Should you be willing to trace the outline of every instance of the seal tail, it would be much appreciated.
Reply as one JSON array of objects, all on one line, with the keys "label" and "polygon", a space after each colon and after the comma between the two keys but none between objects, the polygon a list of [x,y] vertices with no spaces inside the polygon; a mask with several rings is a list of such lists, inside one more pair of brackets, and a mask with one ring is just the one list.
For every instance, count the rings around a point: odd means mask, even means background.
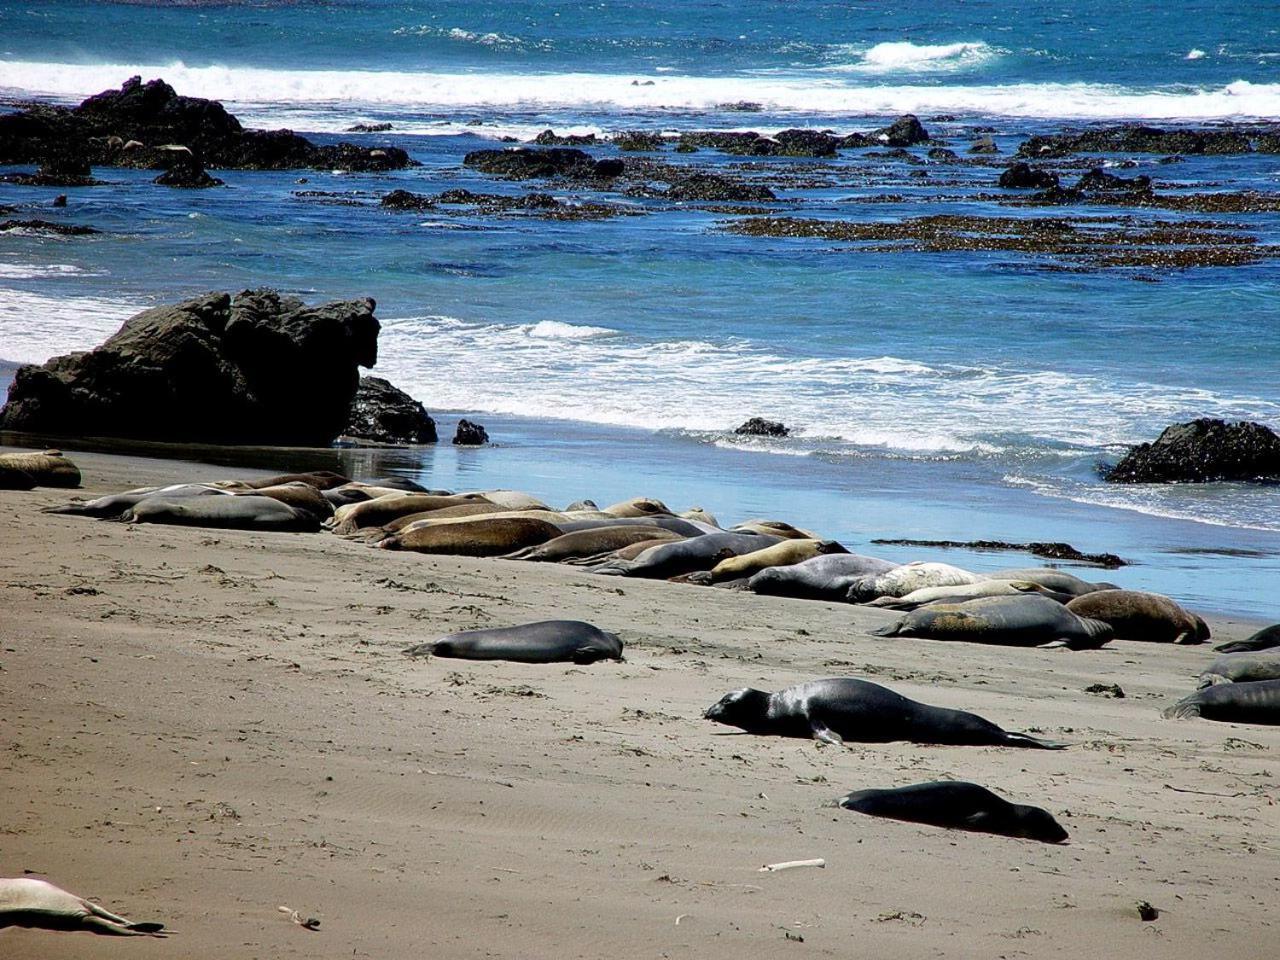
[{"label": "seal tail", "polygon": [[899,621],[867,632],[873,636],[890,637],[899,636],[903,625],[903,621]]},{"label": "seal tail", "polygon": [[1189,719],[1201,717],[1201,704],[1192,696],[1180,701],[1162,711],[1162,716],[1168,719]]},{"label": "seal tail", "polygon": [[1081,617],[1080,620],[1087,636],[1083,638],[1072,638],[1067,644],[1072,650],[1100,648],[1114,638],[1114,629],[1111,624],[1098,619]]},{"label": "seal tail", "polygon": [[435,641],[412,645],[401,652],[405,655],[412,657],[430,657],[434,651]]},{"label": "seal tail", "polygon": [[85,504],[77,503],[66,504],[42,508],[40,512],[48,514],[59,514],[83,516],[90,516],[94,515],[94,511]]},{"label": "seal tail", "polygon": [[1068,743],[1045,739],[1018,732],[1010,732],[1006,731],[1002,741],[1003,745],[1033,749],[1058,750],[1066,749],[1069,745]]}]

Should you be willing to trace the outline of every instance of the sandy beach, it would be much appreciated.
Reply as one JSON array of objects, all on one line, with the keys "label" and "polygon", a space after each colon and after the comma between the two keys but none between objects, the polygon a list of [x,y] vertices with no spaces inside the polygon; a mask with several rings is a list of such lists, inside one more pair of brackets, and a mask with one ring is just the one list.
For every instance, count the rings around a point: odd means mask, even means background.
[{"label": "sandy beach", "polygon": [[[137,920],[161,920],[176,932],[167,942],[15,930],[0,931],[0,958],[355,958],[848,957],[1273,957],[1280,878],[1276,779],[1280,729],[1160,718],[1160,709],[1189,692],[1210,648],[1114,642],[1098,651],[993,648],[866,636],[895,615],[864,608],[599,576],[559,566],[393,554],[330,536],[134,526],[40,513],[38,508],[143,484],[252,474],[182,462],[77,453],[85,490],[0,493],[0,670],[4,876],[39,875]],[[862,676],[929,703],[972,710],[1005,727],[1072,742],[1067,752],[894,744],[820,748],[812,742],[735,735],[700,718],[704,708],[735,687],[774,689],[819,676]],[[1072,834],[1060,847],[873,819],[832,806],[844,792],[940,778],[974,780],[1015,801],[1046,807]],[[451,631],[553,617],[584,618],[624,637],[627,662],[578,667],[406,659],[401,649]],[[760,874],[762,863],[824,857],[826,868]],[[1256,624],[1218,616],[1214,641],[1251,633]],[[281,905],[321,921],[314,932],[290,922]],[[1123,700],[1084,692],[1093,683],[1120,684]],[[1154,923],[1138,920],[1138,900],[1161,910]]]}]

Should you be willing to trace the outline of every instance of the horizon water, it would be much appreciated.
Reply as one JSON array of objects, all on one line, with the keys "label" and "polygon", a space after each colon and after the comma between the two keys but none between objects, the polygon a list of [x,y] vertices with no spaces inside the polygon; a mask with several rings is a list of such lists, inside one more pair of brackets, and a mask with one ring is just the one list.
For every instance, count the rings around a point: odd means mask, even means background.
[{"label": "horizon water", "polygon": [[[1226,484],[1164,487],[1103,485],[1096,467],[1176,421],[1207,415],[1280,424],[1280,315],[1273,263],[1189,271],[1056,271],[1019,254],[852,254],[825,244],[740,237],[719,230],[720,216],[697,209],[587,223],[386,213],[375,206],[309,203],[296,192],[316,188],[364,202],[392,189],[519,191],[459,167],[463,153],[552,127],[559,131],[826,128],[867,131],[908,110],[959,145],[989,126],[1006,159],[1027,134],[1121,118],[1202,125],[1280,118],[1280,10],[1135,3],[1130,17],[1107,16],[1104,3],[962,4],[707,3],[574,5],[554,3],[53,3],[0,3],[0,97],[73,102],[137,75],[166,78],[180,93],[219,98],[248,126],[285,126],[328,143],[357,121],[388,121],[395,129],[359,141],[404,145],[424,166],[384,175],[223,171],[226,189],[192,192],[159,189],[145,171],[96,170],[109,185],[72,191],[67,217],[105,231],[91,238],[0,236],[0,361],[34,362],[100,342],[136,310],[207,290],[273,286],[310,300],[375,296],[383,326],[377,372],[410,391],[447,427],[460,412],[487,423],[498,447],[341,454],[350,461],[428,477],[435,486],[517,486],[556,502],[651,494],[681,509],[696,502],[729,522],[767,513],[894,559],[937,558],[983,570],[1038,564],[1024,555],[871,547],[870,538],[1061,540],[1135,561],[1096,577],[1168,593],[1198,608],[1280,619],[1280,488]],[[1196,157],[1167,168],[1139,155],[1140,170],[1173,187],[1276,190],[1280,156]],[[869,220],[938,213],[940,187],[905,190],[858,183],[835,191],[798,187],[787,196]],[[785,442],[735,438],[731,428],[757,414],[794,427]],[[972,194],[964,213],[1010,215],[980,198],[991,169],[952,171]],[[53,191],[0,185],[0,204],[46,204]],[[1280,241],[1280,215],[1237,216],[1266,243]],[[742,160],[703,150],[687,162],[727,169]],[[760,104],[752,114],[719,108],[739,100]]]}]

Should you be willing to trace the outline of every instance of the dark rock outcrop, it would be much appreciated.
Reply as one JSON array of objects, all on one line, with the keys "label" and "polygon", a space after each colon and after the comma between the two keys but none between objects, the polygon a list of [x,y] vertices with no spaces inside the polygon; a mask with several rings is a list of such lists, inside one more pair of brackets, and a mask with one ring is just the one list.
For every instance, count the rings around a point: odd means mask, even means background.
[{"label": "dark rock outcrop", "polygon": [[438,439],[435,422],[420,403],[385,379],[364,375],[360,380],[343,435],[360,439],[389,444],[420,444],[435,443]]},{"label": "dark rock outcrop", "polygon": [[612,142],[619,150],[631,152],[654,152],[662,150],[665,144],[665,139],[660,133],[645,131],[624,131],[613,135]]},{"label": "dark rock outcrop", "polygon": [[872,132],[869,136],[873,142],[893,147],[905,147],[928,142],[930,138],[928,133],[916,116],[908,114],[900,117],[888,126]]},{"label": "dark rock outcrop", "polygon": [[487,444],[489,440],[487,432],[483,426],[462,418],[458,423],[452,443],[455,445],[476,446]]},{"label": "dark rock outcrop", "polygon": [[135,76],[117,90],[103,91],[71,109],[40,104],[15,113],[0,115],[0,164],[32,163],[51,164],[73,163],[77,157],[90,164],[156,169],[169,167],[162,148],[183,145],[210,167],[241,169],[289,169],[305,167],[362,171],[398,169],[412,164],[405,151],[393,147],[367,148],[348,143],[320,146],[287,130],[267,131],[247,129],[217,101],[179,95],[162,79],[144,83]]},{"label": "dark rock outcrop", "polygon": [[1108,173],[1100,168],[1094,168],[1082,175],[1074,188],[1085,193],[1149,193],[1152,189],[1151,177],[1143,175],[1131,178],[1124,178]]},{"label": "dark rock outcrop", "polygon": [[347,132],[356,133],[374,133],[391,131],[393,127],[392,123],[388,122],[361,122],[347,128]]},{"label": "dark rock outcrop", "polygon": [[396,189],[383,196],[380,201],[381,206],[388,209],[418,211],[433,208],[435,204],[433,199],[402,189]]},{"label": "dark rock outcrop", "polygon": [[157,177],[153,182],[160,185],[182,188],[197,189],[214,187],[223,185],[223,181],[208,174],[197,158],[188,152],[175,154],[173,161],[166,172]]},{"label": "dark rock outcrop", "polygon": [[844,139],[823,131],[794,128],[781,131],[775,137],[765,137],[753,131],[691,131],[681,135],[677,149],[707,148],[734,155],[757,156],[831,157],[844,145]]},{"label": "dark rock outcrop", "polygon": [[81,187],[101,185],[105,182],[92,177],[91,165],[83,155],[72,152],[48,158],[41,162],[35,174],[10,174],[0,178],[5,181],[25,186],[52,187]]},{"label": "dark rock outcrop", "polygon": [[1035,159],[1064,157],[1076,153],[1154,153],[1191,155],[1249,153],[1253,148],[1249,134],[1240,130],[1163,129],[1138,125],[1125,125],[1093,129],[1077,133],[1032,136],[1019,147],[1018,156]]},{"label": "dark rock outcrop", "polygon": [[39,219],[25,220],[8,219],[0,222],[0,233],[14,231],[63,236],[77,236],[97,234],[101,232],[95,228],[83,225],[56,223]]},{"label": "dark rock outcrop", "polygon": [[927,152],[928,159],[935,162],[948,163],[953,163],[959,160],[958,155],[951,149],[940,147],[932,147]]},{"label": "dark rock outcrop", "polygon": [[765,202],[777,200],[776,195],[767,187],[748,183],[717,174],[695,173],[672,182],[663,196],[669,200],[712,202]]},{"label": "dark rock outcrop", "polygon": [[1024,162],[1018,162],[1003,171],[998,180],[998,185],[1003,188],[1012,189],[1037,189],[1042,190],[1055,188],[1060,184],[1057,175],[1044,170],[1032,167]]},{"label": "dark rock outcrop", "polygon": [[569,177],[593,179],[599,177],[612,177],[621,174],[622,161],[615,159],[597,161],[584,151],[564,146],[543,149],[515,148],[500,150],[492,149],[473,151],[465,155],[463,165],[485,173],[515,179]]},{"label": "dark rock outcrop", "polygon": [[780,422],[757,417],[752,417],[736,428],[734,433],[738,435],[778,437],[785,437],[789,435],[790,429]]},{"label": "dark rock outcrop", "polygon": [[543,131],[534,138],[532,142],[541,146],[575,146],[594,145],[598,142],[594,133],[582,135],[557,135],[552,128]]},{"label": "dark rock outcrop", "polygon": [[376,363],[379,326],[372,298],[311,306],[266,289],[238,294],[213,293],[174,305],[149,309],[127,320],[116,334],[92,351],[57,357],[42,366],[24,366],[16,372],[6,405],[0,412],[0,428],[55,435],[106,436],[169,441],[327,446],[346,426],[359,379],[358,367]]},{"label": "dark rock outcrop", "polygon": [[998,154],[1000,151],[998,146],[990,135],[985,135],[980,137],[971,144],[968,151],[971,154],[991,155]]},{"label": "dark rock outcrop", "polygon": [[1263,424],[1246,421],[1230,423],[1217,419],[1203,418],[1167,427],[1155,441],[1132,447],[1116,466],[1104,471],[1104,480],[1119,483],[1147,483],[1241,481],[1280,482],[1280,436]]}]

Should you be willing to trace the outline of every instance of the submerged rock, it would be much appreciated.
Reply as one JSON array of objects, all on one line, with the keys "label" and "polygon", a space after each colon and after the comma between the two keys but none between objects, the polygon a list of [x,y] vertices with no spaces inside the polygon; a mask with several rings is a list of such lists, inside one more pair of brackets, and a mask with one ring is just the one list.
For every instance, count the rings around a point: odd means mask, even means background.
[{"label": "submerged rock", "polygon": [[1019,147],[1017,155],[1029,158],[1052,158],[1069,156],[1074,153],[1120,153],[1205,154],[1235,154],[1252,152],[1250,134],[1241,130],[1164,129],[1137,125],[1123,125],[1070,133],[1032,136]]},{"label": "submerged rock", "polygon": [[437,442],[438,437],[435,423],[421,403],[383,378],[364,375],[360,380],[343,435],[388,444],[424,444]]},{"label": "submerged rock", "polygon": [[0,428],[56,435],[119,437],[167,441],[327,446],[346,426],[359,379],[358,368],[376,363],[379,326],[372,299],[337,302],[311,307],[267,289],[238,294],[212,293],[174,305],[153,308],[128,319],[116,333],[95,350],[56,357],[43,365],[22,366],[16,373],[0,418]]},{"label": "submerged rock", "polygon": [[666,199],[682,201],[700,201],[765,202],[776,200],[776,195],[768,188],[717,174],[695,173],[686,177],[672,181],[664,195]]},{"label": "submerged rock", "polygon": [[1000,151],[998,146],[990,135],[983,135],[973,142],[969,148],[968,153],[973,154],[993,155],[999,153]]},{"label": "submerged rock", "polygon": [[1104,472],[1104,480],[1117,483],[1151,483],[1233,481],[1280,482],[1280,436],[1263,424],[1247,421],[1231,423],[1218,419],[1202,418],[1166,428],[1155,441],[1132,447],[1118,464]]},{"label": "submerged rock", "polygon": [[84,225],[70,224],[62,224],[38,219],[24,220],[9,219],[0,222],[0,233],[15,231],[30,233],[64,236],[77,236],[97,234],[101,232],[95,228]]},{"label": "submerged rock", "polygon": [[547,178],[565,176],[592,178],[600,176],[615,176],[621,173],[621,160],[599,161],[610,171],[617,165],[617,172],[610,172],[598,171],[598,162],[585,152],[574,148],[559,147],[536,149],[520,147],[501,150],[489,149],[473,151],[465,154],[463,165],[489,174],[517,179]]},{"label": "submerged rock", "polygon": [[738,435],[778,437],[785,437],[789,435],[790,429],[780,422],[757,417],[752,417],[736,428],[734,433]]},{"label": "submerged rock", "polygon": [[487,444],[489,440],[487,432],[483,426],[462,418],[458,423],[452,443],[455,445],[476,446]]},{"label": "submerged rock", "polygon": [[197,158],[188,152],[176,156],[168,170],[156,178],[153,182],[162,185],[183,188],[209,188],[223,185],[223,181],[208,174]]},{"label": "submerged rock", "polygon": [[660,133],[645,131],[624,131],[613,135],[612,142],[620,150],[630,152],[654,152],[662,150],[665,144],[665,139]]},{"label": "submerged rock", "polygon": [[1058,176],[1050,172],[1032,167],[1024,162],[1018,162],[1003,171],[998,180],[998,185],[1003,188],[1012,189],[1052,189],[1059,185]]},{"label": "submerged rock", "polygon": [[558,135],[551,129],[547,129],[536,136],[532,142],[541,146],[571,146],[594,145],[598,142],[594,133],[582,135]]}]

